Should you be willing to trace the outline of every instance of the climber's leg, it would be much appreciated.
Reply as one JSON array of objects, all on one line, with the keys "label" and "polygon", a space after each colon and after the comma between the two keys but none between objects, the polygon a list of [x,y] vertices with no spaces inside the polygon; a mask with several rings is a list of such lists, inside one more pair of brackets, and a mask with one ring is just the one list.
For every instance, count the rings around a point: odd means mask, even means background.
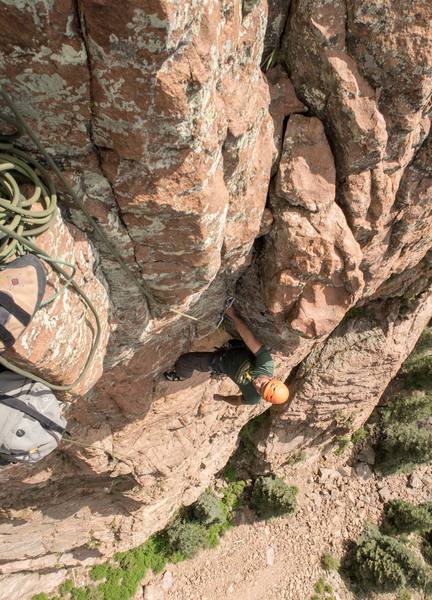
[{"label": "climber's leg", "polygon": [[203,372],[220,372],[219,365],[221,352],[218,351],[214,352],[193,352],[182,355],[175,364],[174,371],[164,373],[166,379],[171,380],[181,380],[190,378],[193,374],[194,371]]},{"label": "climber's leg", "polygon": [[214,353],[215,352],[192,352],[182,355],[176,362],[174,369],[177,375],[185,379],[191,377],[194,371],[204,372],[208,372],[212,371],[211,363]]}]

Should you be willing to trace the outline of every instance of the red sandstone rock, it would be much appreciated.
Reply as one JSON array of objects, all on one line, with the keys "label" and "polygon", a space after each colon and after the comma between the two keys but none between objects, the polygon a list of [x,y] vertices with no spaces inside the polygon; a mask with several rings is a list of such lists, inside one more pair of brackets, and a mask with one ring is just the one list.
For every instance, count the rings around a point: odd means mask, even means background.
[{"label": "red sandstone rock", "polygon": [[335,169],[332,155],[321,123],[318,119],[294,115],[289,120],[284,142],[284,146],[272,197],[274,224],[261,256],[262,266],[262,279],[268,309],[281,323],[285,323],[303,337],[318,337],[329,334],[362,291],[362,277],[359,267],[361,260],[361,252],[348,227],[341,209],[335,204]]},{"label": "red sandstone rock", "polygon": [[[44,572],[48,590],[58,581],[53,574],[59,563],[73,567],[142,543],[150,533],[164,526],[179,504],[192,502],[234,451],[239,427],[265,407],[237,410],[213,401],[213,392],[232,393],[230,383],[209,381],[204,374],[179,385],[160,382],[161,373],[189,348],[212,349],[222,341],[214,332],[227,293],[236,290],[237,306],[261,340],[276,350],[277,375],[284,377],[312,351],[294,379],[294,404],[277,410],[266,451],[269,461],[277,466],[292,449],[332,438],[336,409],[363,422],[431,315],[431,148],[430,127],[431,7],[426,0],[416,4],[334,0],[250,1],[195,3],[170,0],[118,3],[107,0],[89,0],[83,3],[51,2],[2,4],[0,77],[42,139],[130,267],[131,277],[125,274],[65,195],[59,199],[80,231],[62,224],[45,238],[57,253],[77,258],[80,278],[102,312],[105,334],[92,370],[77,392],[67,418],[75,441],[36,467],[15,466],[2,473],[1,573],[12,575],[1,583],[0,598],[10,600],[17,589],[17,572]],[[85,311],[70,291],[50,308],[40,312],[16,349],[22,363],[59,381],[71,381],[81,364],[90,340]],[[341,321],[351,305],[374,299],[374,318]],[[45,586],[37,574],[21,579],[24,599]],[[279,65],[262,75],[260,65],[274,48]],[[161,302],[147,301],[134,280],[137,275]],[[414,294],[413,304],[399,315],[397,297]],[[196,321],[169,311],[175,305],[200,320]],[[106,283],[111,307],[108,335]],[[86,545],[97,540],[97,551],[90,552]]]},{"label": "red sandstone rock", "polygon": [[[356,238],[365,249],[362,267],[367,279],[367,293],[371,293],[397,269],[397,260],[386,261],[387,252],[394,256],[395,248],[388,246],[395,217],[407,231],[415,232],[410,223],[412,215],[402,209],[396,217],[399,191],[407,174],[407,165],[428,134],[430,126],[427,116],[430,106],[432,52],[431,47],[431,6],[425,2],[419,4],[414,16],[406,4],[401,2],[391,6],[375,2],[314,2],[299,0],[293,7],[285,38],[285,51],[291,78],[299,95],[323,121],[331,136],[340,182],[339,201]],[[424,179],[424,195],[430,184]]]},{"label": "red sandstone rock", "polygon": [[278,152],[274,162],[274,172],[276,172],[280,159],[282,148],[284,132],[284,126],[286,123],[286,119],[290,114],[304,112],[307,110],[305,106],[297,97],[295,93],[294,87],[285,70],[280,64],[271,69],[266,73],[271,99],[269,110],[273,120],[275,144]]},{"label": "red sandstone rock", "polygon": [[377,302],[369,306],[364,315],[348,319],[341,324],[330,338],[311,353],[290,384],[292,399],[289,406],[276,410],[273,417],[272,432],[265,450],[265,459],[275,469],[286,460],[287,455],[297,448],[309,447],[316,452],[330,442],[334,435],[344,435],[357,429],[366,421],[376,404],[376,398],[381,396],[390,380],[399,369],[404,359],[410,352],[430,317],[432,306],[432,297],[430,287],[412,304],[408,318],[401,302],[397,299],[392,302]]},{"label": "red sandstone rock", "polygon": [[[77,379],[86,364],[90,350],[94,342],[95,324],[94,315],[71,286],[59,293],[65,282],[50,267],[44,260],[45,268],[49,274],[45,300],[57,294],[55,300],[38,311],[30,325],[13,348],[6,352],[5,357],[12,362],[22,366],[56,384],[68,384]],[[101,326],[101,338],[93,361],[82,382],[73,388],[73,395],[82,395],[94,386],[103,373],[103,362],[109,335],[108,316],[109,302],[105,288],[94,275],[94,257],[90,246],[85,236],[74,227],[65,225],[58,213],[49,229],[37,239],[38,245],[52,256],[76,266],[75,280],[86,295],[90,297],[98,313]]]}]

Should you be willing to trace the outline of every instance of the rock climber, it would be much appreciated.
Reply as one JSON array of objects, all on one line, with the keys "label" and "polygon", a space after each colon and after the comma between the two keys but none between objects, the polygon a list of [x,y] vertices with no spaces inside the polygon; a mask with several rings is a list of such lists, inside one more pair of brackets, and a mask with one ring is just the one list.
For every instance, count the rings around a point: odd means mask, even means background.
[{"label": "rock climber", "polygon": [[226,375],[239,386],[241,394],[237,395],[223,396],[217,394],[213,397],[217,400],[222,400],[234,406],[239,406],[243,404],[252,405],[259,403],[262,397],[265,401],[274,404],[281,404],[287,401],[289,396],[289,391],[287,386],[277,379],[273,378],[273,359],[268,349],[260,342],[256,338],[244,321],[237,314],[232,305],[225,313],[232,321],[242,340],[230,340],[228,346],[212,352],[193,352],[182,355],[175,364],[174,370],[164,373],[165,378],[170,381],[179,381],[190,378],[195,371]]}]

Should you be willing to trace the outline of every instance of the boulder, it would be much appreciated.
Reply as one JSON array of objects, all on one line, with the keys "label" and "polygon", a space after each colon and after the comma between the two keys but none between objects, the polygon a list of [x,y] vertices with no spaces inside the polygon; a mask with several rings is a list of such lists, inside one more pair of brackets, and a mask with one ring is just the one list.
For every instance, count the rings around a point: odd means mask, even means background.
[{"label": "boulder", "polygon": [[355,465],[354,469],[357,476],[361,479],[365,481],[369,480],[369,479],[373,478],[373,472],[370,467],[366,463],[360,462]]}]

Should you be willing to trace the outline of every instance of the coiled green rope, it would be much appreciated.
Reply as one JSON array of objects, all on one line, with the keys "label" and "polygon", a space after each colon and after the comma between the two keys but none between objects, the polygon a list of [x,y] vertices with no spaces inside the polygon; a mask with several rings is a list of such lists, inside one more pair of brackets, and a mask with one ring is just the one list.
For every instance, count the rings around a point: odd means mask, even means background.
[{"label": "coiled green rope", "polygon": [[[40,165],[27,154],[17,149],[11,144],[0,142],[0,224],[4,233],[5,227],[16,232],[20,237],[29,238],[34,238],[49,228],[52,219],[55,213],[57,202],[56,194],[50,180],[42,181],[35,169],[41,170]],[[25,254],[27,250],[24,244],[20,243],[18,239],[6,236],[0,247],[0,261],[4,262],[17,255]],[[33,184],[34,191],[30,197],[26,197],[17,180],[17,175],[22,177],[26,182]],[[38,203],[42,204],[43,210],[34,210],[33,206]]]},{"label": "coiled green rope", "polygon": [[[48,229],[56,213],[57,201],[56,191],[44,168],[32,157],[27,153],[15,148],[12,144],[0,142],[0,232],[5,235],[0,243],[0,270],[1,265],[17,257],[28,253],[30,247],[29,242]],[[47,255],[42,257],[47,261],[68,267],[71,271],[63,288],[42,304],[43,307],[51,302],[71,283],[76,271],[74,265],[59,259],[52,259]],[[17,176],[33,188],[33,193],[30,197],[26,197],[23,192],[24,186],[17,181]],[[32,210],[36,202],[43,206],[43,210]],[[41,254],[40,250],[32,250],[36,254]]]},{"label": "coiled green rope", "polygon": [[[69,285],[74,289],[93,314],[95,327],[92,331],[92,344],[84,366],[76,380],[68,385],[57,385],[24,370],[0,356],[0,363],[8,369],[45,385],[54,390],[67,391],[76,386],[86,374],[92,362],[100,341],[101,331],[100,319],[93,303],[74,279],[75,266],[61,259],[52,257],[34,242],[35,238],[48,229],[57,212],[57,196],[55,188],[45,169],[29,154],[15,147],[12,143],[0,141],[0,233],[2,234],[0,242],[0,268],[15,258],[30,252],[49,263],[65,282],[62,287],[50,298],[44,302],[43,306],[49,304]],[[5,138],[9,140],[17,136],[14,134],[0,135],[0,140]],[[33,209],[37,203],[41,208]],[[69,268],[69,272],[65,271],[63,267]]]}]

